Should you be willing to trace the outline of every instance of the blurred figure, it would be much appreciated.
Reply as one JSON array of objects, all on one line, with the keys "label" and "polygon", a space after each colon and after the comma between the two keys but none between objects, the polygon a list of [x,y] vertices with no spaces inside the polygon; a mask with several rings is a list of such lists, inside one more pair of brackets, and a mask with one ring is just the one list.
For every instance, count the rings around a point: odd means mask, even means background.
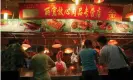
[{"label": "blurred figure", "polygon": [[114,45],[108,45],[107,43],[108,41],[106,37],[104,36],[99,36],[97,40],[102,48],[100,52],[100,64],[104,66],[107,66],[109,72],[108,73],[111,78],[113,78],[110,80],[129,80],[128,77],[128,65],[124,59],[123,55],[122,54],[126,55],[124,53],[123,51],[122,53],[122,49],[120,53],[120,48],[118,46]]},{"label": "blurred figure", "polygon": [[[22,40],[20,39],[13,39],[9,40],[9,41],[8,45],[4,51],[2,51],[1,56],[1,64],[2,78],[3,80],[7,80],[9,78],[13,80],[19,80],[20,75],[19,72],[20,68],[24,67],[25,62],[24,58],[29,57],[27,53],[25,52],[24,51],[21,46],[22,44]],[[6,76],[11,76],[9,77],[4,77]]]},{"label": "blurred figure", "polygon": [[33,76],[34,80],[51,80],[50,76],[48,72],[48,70],[49,70],[56,65],[55,64],[54,62],[48,55],[44,54],[44,46],[40,46],[37,48],[37,52],[39,52],[33,56],[31,62],[31,68],[33,71]]},{"label": "blurred figure", "polygon": [[100,54],[100,46],[97,46],[93,49],[96,50],[98,57]]},{"label": "blurred figure", "polygon": [[97,69],[96,62],[98,61],[96,55],[97,57],[97,54],[95,50],[93,49],[92,48],[92,44],[91,40],[85,40],[84,47],[79,53],[80,59],[81,59],[82,67],[82,72],[83,80],[98,80],[99,78],[99,74]]}]

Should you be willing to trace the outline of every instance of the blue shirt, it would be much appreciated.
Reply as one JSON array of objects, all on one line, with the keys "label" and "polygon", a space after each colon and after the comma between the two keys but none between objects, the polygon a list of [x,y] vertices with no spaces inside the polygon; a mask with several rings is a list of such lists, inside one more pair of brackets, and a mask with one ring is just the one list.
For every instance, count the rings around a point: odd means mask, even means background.
[{"label": "blue shirt", "polygon": [[90,48],[84,48],[86,49],[82,49],[79,54],[79,56],[80,56],[83,69],[82,71],[92,70],[96,70],[97,69],[96,65],[95,60],[96,51]]}]

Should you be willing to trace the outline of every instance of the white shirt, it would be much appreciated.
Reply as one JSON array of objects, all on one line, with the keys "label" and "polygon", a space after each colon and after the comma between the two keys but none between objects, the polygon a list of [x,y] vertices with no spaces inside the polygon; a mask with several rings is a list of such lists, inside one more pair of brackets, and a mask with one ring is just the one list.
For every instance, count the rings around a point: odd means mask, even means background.
[{"label": "white shirt", "polygon": [[[66,64],[64,61],[60,61],[60,63],[62,63],[65,70],[67,69]],[[59,63],[57,62],[56,60],[55,64]]]},{"label": "white shirt", "polygon": [[107,45],[103,46],[103,47],[100,52],[100,63],[103,64],[107,64],[108,69],[117,69],[125,67],[127,67],[127,65],[122,55],[121,54],[120,52],[119,54],[119,50],[117,46],[113,45]]},{"label": "white shirt", "polygon": [[[54,67],[50,70],[51,73],[56,75],[57,74],[57,70],[56,66]],[[66,63],[62,61],[59,63],[62,63],[65,70],[64,72],[66,72],[67,69],[66,64]],[[57,62],[56,60],[55,65]]]}]

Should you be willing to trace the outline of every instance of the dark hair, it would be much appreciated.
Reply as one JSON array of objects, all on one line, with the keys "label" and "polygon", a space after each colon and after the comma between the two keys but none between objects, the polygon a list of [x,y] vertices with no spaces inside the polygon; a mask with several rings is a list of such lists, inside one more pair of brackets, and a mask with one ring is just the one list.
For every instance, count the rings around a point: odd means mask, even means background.
[{"label": "dark hair", "polygon": [[84,45],[87,47],[92,46],[92,41],[90,40],[85,40]]},{"label": "dark hair", "polygon": [[103,44],[107,44],[107,40],[108,41],[106,37],[104,36],[99,36],[97,39],[97,41]]},{"label": "dark hair", "polygon": [[38,53],[44,51],[44,46],[39,46],[38,45],[37,50]]},{"label": "dark hair", "polygon": [[8,45],[10,45],[18,42],[18,40],[14,38],[12,39],[10,39],[8,43]]},{"label": "dark hair", "polygon": [[96,46],[95,48],[100,49],[100,46]]},{"label": "dark hair", "polygon": [[16,43],[20,43],[18,44],[22,45],[23,39],[15,38],[11,39],[10,39],[7,45],[10,45]]},{"label": "dark hair", "polygon": [[19,38],[18,41],[19,44],[22,45],[24,40],[24,39]]}]

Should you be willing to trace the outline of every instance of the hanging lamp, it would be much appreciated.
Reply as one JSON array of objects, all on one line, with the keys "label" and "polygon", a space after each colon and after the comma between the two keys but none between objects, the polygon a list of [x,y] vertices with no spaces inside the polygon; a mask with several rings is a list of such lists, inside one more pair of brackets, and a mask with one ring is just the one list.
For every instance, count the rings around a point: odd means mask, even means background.
[{"label": "hanging lamp", "polygon": [[3,14],[3,19],[8,19],[8,16],[11,15],[12,15],[12,13],[7,7],[9,0],[6,0],[5,9],[2,9],[1,12],[2,16]]},{"label": "hanging lamp", "polygon": [[57,0],[48,0],[49,2],[53,2]]},{"label": "hanging lamp", "polygon": [[50,53],[49,49],[47,48],[46,47],[46,38],[42,35],[45,39],[45,41],[44,39],[45,43],[44,47],[45,45],[44,52],[45,54]]},{"label": "hanging lamp", "polygon": [[132,10],[133,5],[132,7],[133,4],[131,4],[130,12],[126,14],[126,18],[130,18],[130,21],[133,21],[133,8]]},{"label": "hanging lamp", "polygon": [[94,3],[100,3],[104,2],[104,0],[94,0]]},{"label": "hanging lamp", "polygon": [[44,51],[45,55],[46,54],[50,53],[49,49],[47,48],[45,48]]},{"label": "hanging lamp", "polygon": [[12,15],[12,12],[11,11],[7,9],[3,9],[2,11],[1,9],[1,14],[3,14],[7,13],[8,15]]},{"label": "hanging lamp", "polygon": [[115,40],[109,40],[108,43],[110,45],[117,45],[119,43]]},{"label": "hanging lamp", "polygon": [[23,42],[22,47],[25,51],[26,50],[31,47],[31,46],[28,39],[25,39]]},{"label": "hanging lamp", "polygon": [[54,48],[58,48],[62,47],[62,46],[61,42],[57,39],[55,39],[53,44],[52,47]]},{"label": "hanging lamp", "polygon": [[64,51],[64,53],[69,54],[73,52],[73,49],[71,48],[66,48]]},{"label": "hanging lamp", "polygon": [[66,41],[68,46],[65,48],[64,53],[69,54],[70,54],[74,51],[73,50],[69,45],[68,39],[70,38],[66,39],[68,41]]}]

